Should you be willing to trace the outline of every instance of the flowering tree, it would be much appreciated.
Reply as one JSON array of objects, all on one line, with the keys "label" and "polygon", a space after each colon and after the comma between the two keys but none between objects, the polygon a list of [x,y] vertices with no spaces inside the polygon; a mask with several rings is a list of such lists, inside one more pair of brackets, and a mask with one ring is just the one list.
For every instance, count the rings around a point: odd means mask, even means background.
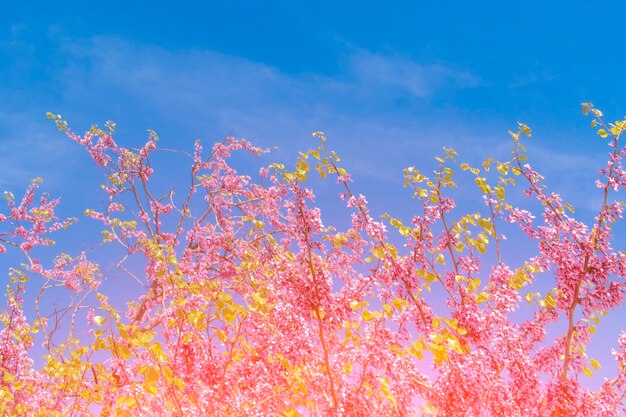
[{"label": "flowering tree", "polygon": [[[582,110],[591,115],[598,134],[609,143],[609,157],[598,181],[602,206],[591,226],[573,218],[573,208],[542,185],[542,177],[527,164],[522,137],[530,135],[530,129],[521,123],[513,133],[513,157],[505,162],[488,159],[479,167],[457,163],[455,151],[446,149],[431,177],[411,167],[404,170],[404,183],[421,209],[408,221],[370,213],[364,196],[354,193],[350,177],[320,131],[314,134],[319,146],[300,155],[293,169],[277,163],[260,169],[258,180],[238,173],[228,162],[232,152],[266,153],[244,140],[229,138],[206,152],[198,141],[191,158],[187,192],[156,195],[150,158],[160,148],[154,131],[141,149],[122,148],[113,139],[115,126],[93,127],[82,136],[72,132],[59,115],[47,114],[68,137],[83,147],[108,177],[103,187],[108,202],[101,210],[87,209],[85,215],[101,224],[104,243],[118,246],[119,259],[107,260],[145,286],[145,294],[124,308],[99,288],[104,277],[92,253],[51,255],[51,233],[70,227],[76,220],[59,221],[54,214],[60,200],[38,195],[41,181],[34,181],[20,200],[6,193],[7,209],[0,217],[0,252],[21,253],[23,264],[11,270],[0,334],[0,414],[10,416],[404,416],[618,416],[623,414],[626,391],[626,334],[619,336],[614,376],[594,392],[579,382],[579,375],[592,376],[601,364],[584,353],[601,318],[623,301],[626,257],[612,247],[611,226],[622,217],[623,204],[612,201],[611,194],[626,187],[626,173],[621,165],[626,149],[619,141],[626,122],[605,123],[601,112],[586,102]],[[326,226],[306,179],[314,173],[335,179],[352,221],[345,231]],[[450,192],[458,167],[472,177],[486,206],[478,213],[458,214]],[[501,249],[502,231],[513,224],[527,237],[537,253],[517,268],[507,265]],[[526,195],[542,204],[538,215],[509,203],[504,194],[517,182],[522,182]],[[51,307],[44,302],[49,291],[59,287],[71,294],[66,305]],[[547,334],[547,325],[564,322],[564,334]],[[31,352],[41,340],[46,353],[43,361]],[[539,275],[552,283],[550,291],[538,291]],[[511,318],[518,311],[526,312],[524,320]],[[481,259],[493,259],[492,266],[481,266]],[[25,305],[26,294],[35,305]]]}]

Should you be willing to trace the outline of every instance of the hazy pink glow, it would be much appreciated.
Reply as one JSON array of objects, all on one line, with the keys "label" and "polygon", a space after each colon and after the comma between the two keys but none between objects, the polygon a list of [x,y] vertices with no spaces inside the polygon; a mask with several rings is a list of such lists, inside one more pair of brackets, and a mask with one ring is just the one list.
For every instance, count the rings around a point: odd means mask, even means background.
[{"label": "hazy pink glow", "polygon": [[[159,149],[155,133],[141,149],[124,149],[113,141],[114,125],[77,135],[57,116],[49,115],[70,138],[83,146],[109,179],[103,187],[109,201],[104,211],[88,210],[84,213],[102,224],[104,241],[124,248],[125,256],[144,259],[146,294],[120,313],[104,294],[97,295],[100,305],[87,305],[87,295],[100,289],[99,269],[86,252],[73,256],[59,254],[51,263],[30,257],[34,248],[51,244],[47,233],[71,226],[74,221],[58,222],[53,215],[59,200],[36,199],[38,181],[32,184],[20,202],[7,195],[8,213],[0,216],[0,252],[11,248],[23,253],[26,264],[13,272],[0,337],[0,410],[3,415],[236,416],[402,416],[414,415],[567,416],[621,416],[626,388],[626,335],[620,335],[616,376],[594,393],[579,382],[579,376],[592,373],[600,365],[584,353],[602,315],[623,303],[626,258],[612,248],[611,223],[621,219],[623,206],[608,199],[610,193],[626,187],[622,158],[626,153],[618,144],[623,124],[605,125],[597,109],[587,105],[612,150],[599,186],[606,196],[593,226],[575,220],[559,196],[545,191],[541,176],[526,163],[521,137],[531,131],[523,124],[513,133],[514,157],[509,161],[488,161],[481,167],[459,166],[473,176],[486,204],[485,213],[460,215],[447,189],[455,186],[456,152],[447,150],[432,178],[411,167],[405,170],[405,184],[424,208],[406,224],[388,215],[379,221],[369,214],[366,197],[352,193],[350,174],[343,169],[320,131],[315,134],[320,146],[301,155],[293,170],[278,164],[261,168],[259,183],[239,173],[227,162],[233,151],[266,152],[244,140],[229,138],[206,152],[198,142],[191,158],[189,193],[155,196],[152,191],[150,156]],[[347,209],[353,214],[346,230],[325,227],[313,193],[304,183],[314,171],[337,182]],[[514,269],[500,261],[498,225],[514,224],[537,245],[537,253],[522,268]],[[40,312],[37,298],[38,319],[28,321],[23,313],[22,294],[41,290],[42,298],[52,286],[63,286],[76,295],[69,306],[43,320],[51,312]],[[543,212],[533,214],[503,200],[514,180],[526,183],[526,193],[544,206]],[[49,353],[44,368],[35,367],[30,355],[35,331],[42,333]],[[534,276],[545,270],[554,273],[554,288],[539,295],[534,286]],[[447,311],[438,315],[429,296],[430,286],[445,290]],[[90,341],[74,338],[74,317],[86,317],[90,326]],[[487,275],[481,274],[480,260],[489,247],[497,260]],[[546,326],[561,319],[567,323],[564,335],[547,335]],[[525,322],[512,321],[511,313],[527,308],[531,313]],[[403,248],[394,246],[388,229],[396,229],[404,239]]]}]

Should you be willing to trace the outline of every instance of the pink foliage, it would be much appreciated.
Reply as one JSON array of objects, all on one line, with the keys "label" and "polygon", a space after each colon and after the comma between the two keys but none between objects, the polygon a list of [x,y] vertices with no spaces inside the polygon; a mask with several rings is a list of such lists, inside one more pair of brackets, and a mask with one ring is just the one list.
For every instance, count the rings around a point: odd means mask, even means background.
[{"label": "pink foliage", "polygon": [[[120,257],[106,262],[144,286],[145,294],[126,307],[115,304],[115,294],[101,285],[107,278],[95,261],[97,251],[49,256],[50,234],[68,226],[76,220],[58,221],[54,215],[59,199],[35,198],[40,181],[31,184],[20,203],[7,194],[7,212],[0,215],[0,254],[11,248],[25,256],[25,265],[12,271],[0,339],[0,411],[3,415],[346,416],[620,416],[626,392],[626,333],[618,336],[613,377],[594,392],[578,379],[580,375],[592,375],[599,364],[584,353],[602,316],[623,304],[626,258],[615,248],[611,225],[623,218],[623,204],[608,200],[609,195],[626,187],[622,160],[626,152],[618,143],[623,124],[605,124],[595,108],[585,105],[597,124],[606,129],[611,152],[598,182],[603,205],[591,226],[573,217],[569,205],[542,185],[543,177],[526,162],[521,137],[531,131],[522,124],[513,135],[515,156],[509,161],[486,160],[481,169],[461,163],[461,169],[470,173],[483,196],[484,212],[461,215],[450,191],[457,153],[447,149],[431,179],[412,167],[405,170],[405,187],[411,189],[421,209],[406,223],[387,214],[378,219],[368,210],[366,198],[351,191],[352,180],[318,131],[319,146],[299,157],[294,172],[277,163],[260,169],[258,181],[237,171],[228,161],[234,152],[266,153],[244,140],[229,138],[211,147],[209,155],[198,141],[190,158],[190,187],[183,193],[153,194],[154,170],[149,157],[160,150],[155,132],[140,149],[123,149],[113,140],[114,124],[104,130],[94,127],[83,136],[73,133],[59,117],[50,115],[70,139],[80,144],[107,175],[105,208],[88,210],[84,213],[103,227],[103,241],[122,249]],[[312,162],[322,178],[334,174],[351,223],[342,231],[327,225],[310,187],[306,187]],[[504,262],[499,227],[517,227],[537,252],[517,268]],[[541,205],[539,212],[511,205],[504,198],[504,188],[514,184],[514,178],[527,182],[525,194]],[[56,287],[69,290],[67,305],[50,307],[42,301]],[[39,282],[34,308],[24,308],[23,293]],[[44,366],[31,356],[35,338],[44,342]],[[552,288],[538,292],[538,275],[552,279]],[[562,323],[564,334],[548,334],[548,325]],[[489,166],[495,166],[500,175],[490,185]],[[74,323],[77,316],[87,323],[87,331]],[[527,313],[522,320],[512,318],[517,312]],[[26,311],[37,317],[28,321]],[[484,267],[484,259],[496,260]]]}]

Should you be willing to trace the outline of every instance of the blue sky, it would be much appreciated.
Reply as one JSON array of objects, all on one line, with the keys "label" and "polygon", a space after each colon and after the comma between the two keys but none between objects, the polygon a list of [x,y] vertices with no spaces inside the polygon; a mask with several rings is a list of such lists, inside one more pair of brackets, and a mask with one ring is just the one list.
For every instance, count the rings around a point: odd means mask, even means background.
[{"label": "blue sky", "polygon": [[[354,174],[383,193],[390,182],[400,183],[401,167],[425,162],[444,145],[456,148],[471,161],[487,153],[504,158],[507,150],[506,133],[519,119],[531,125],[537,135],[535,161],[553,171],[545,173],[561,192],[576,191],[604,154],[580,113],[579,102],[592,101],[616,118],[626,113],[620,92],[626,91],[619,50],[624,38],[617,18],[626,7],[617,2],[553,4],[545,2],[397,2],[393,3],[369,2],[179,2],[171,6],[110,1],[87,6],[80,2],[3,2],[0,24],[0,139],[0,160],[6,168],[0,182],[12,186],[38,174],[67,187],[73,169],[82,169],[77,148],[60,141],[42,115],[47,111],[63,114],[78,131],[111,118],[118,122],[123,143],[140,143],[147,128],[156,129],[171,147],[188,147],[195,137],[215,141],[229,134],[246,137],[261,145],[281,147],[276,158],[289,158],[295,150],[306,147],[309,133],[318,129],[327,132],[341,155],[352,154],[347,162]],[[575,196],[581,205],[594,205]]]},{"label": "blue sky", "polygon": [[[112,119],[119,123],[118,141],[130,147],[146,140],[148,128],[158,131],[164,147],[191,149],[195,137],[211,143],[231,134],[267,147],[278,146],[271,159],[292,161],[297,151],[311,146],[310,132],[324,130],[354,176],[356,190],[367,195],[374,209],[402,216],[411,211],[401,187],[404,166],[432,167],[432,158],[444,145],[459,150],[461,159],[476,163],[489,155],[506,159],[510,146],[506,131],[522,121],[533,127],[534,137],[529,142],[531,161],[546,175],[548,184],[575,204],[583,217],[591,217],[598,201],[593,182],[607,150],[580,113],[580,102],[593,101],[613,120],[626,115],[623,47],[626,40],[622,25],[626,2],[559,2],[519,1],[497,2],[263,1],[150,2],[0,1],[0,189],[22,190],[32,177],[44,176],[47,191],[64,198],[66,214],[79,217],[85,207],[99,207],[102,196],[81,191],[99,184],[97,173],[81,150],[61,137],[44,115],[48,111],[62,114],[78,132]],[[620,324],[613,322],[607,324],[615,334]]]}]

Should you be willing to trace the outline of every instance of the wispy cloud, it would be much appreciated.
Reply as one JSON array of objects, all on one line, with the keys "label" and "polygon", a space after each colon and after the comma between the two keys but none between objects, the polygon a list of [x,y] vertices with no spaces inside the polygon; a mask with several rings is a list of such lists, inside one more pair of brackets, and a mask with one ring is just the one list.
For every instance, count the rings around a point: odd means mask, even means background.
[{"label": "wispy cloud", "polygon": [[439,64],[420,64],[407,57],[396,54],[385,55],[372,53],[364,50],[358,50],[349,57],[350,69],[357,82],[355,87],[362,91],[374,91],[379,92],[383,90],[393,91],[395,90],[404,91],[415,97],[427,98],[437,93],[440,88],[451,85],[457,88],[473,87],[479,85],[480,79],[475,75],[465,71],[459,71]]},{"label": "wispy cloud", "polygon": [[311,131],[329,128],[345,134],[347,128],[354,139],[376,135],[378,141],[397,144],[397,140],[432,144],[421,136],[427,131],[437,132],[436,121],[430,116],[427,124],[424,116],[414,114],[428,112],[428,103],[417,102],[401,116],[394,110],[394,100],[403,97],[426,98],[435,97],[444,90],[470,88],[478,84],[479,78],[467,72],[454,70],[441,65],[422,65],[403,56],[392,54],[384,55],[353,48],[348,53],[344,70],[332,76],[313,74],[288,74],[265,64],[212,51],[200,50],[172,51],[150,46],[132,44],[120,39],[107,37],[65,47],[65,51],[72,58],[63,76],[63,89],[66,100],[89,102],[106,95],[112,110],[133,104],[133,117],[149,114],[201,130],[210,125],[213,131],[230,132],[234,129],[236,134],[259,137],[263,140],[284,142],[289,137],[308,135]]},{"label": "wispy cloud", "polygon": [[138,98],[142,97],[143,104],[166,114],[183,110],[194,115],[204,110],[219,119],[221,114],[226,118],[238,112],[244,114],[263,114],[262,119],[266,120],[265,112],[272,112],[278,116],[297,113],[301,116],[316,116],[322,113],[350,115],[372,107],[372,102],[402,97],[429,98],[435,96],[444,88],[460,89],[476,86],[480,80],[469,72],[457,71],[439,64],[423,65],[397,54],[382,55],[355,48],[349,50],[345,70],[333,76],[321,76],[317,74],[288,74],[262,63],[206,50],[194,50],[172,51],[150,46],[135,45],[120,39],[104,37],[94,39],[86,43],[66,46],[65,51],[73,58],[64,76],[67,91],[76,93],[88,86],[103,87]]},{"label": "wispy cloud", "polygon": [[[52,83],[58,87],[50,101],[55,104],[53,109],[90,124],[95,118],[116,120],[126,132],[144,132],[148,128],[156,129],[170,147],[189,147],[195,137],[217,140],[228,134],[246,137],[263,146],[280,146],[274,157],[284,160],[292,158],[296,149],[309,147],[306,141],[312,131],[325,130],[330,136],[333,144],[355,176],[364,181],[399,185],[402,181],[402,169],[410,165],[432,167],[432,157],[444,146],[456,148],[465,160],[476,162],[487,155],[503,158],[508,156],[509,142],[505,139],[507,127],[497,120],[465,121],[462,112],[451,102],[441,110],[432,106],[431,101],[444,99],[458,91],[482,87],[483,82],[476,74],[439,63],[422,63],[396,53],[375,53],[354,47],[347,48],[343,67],[337,74],[287,73],[266,64],[213,51],[196,49],[174,50],[133,43],[115,37],[98,37],[77,43],[61,41],[57,53],[66,62]],[[12,167],[1,181],[6,184],[19,181],[33,173],[31,155],[53,155],[48,138],[55,133],[47,126],[43,126],[13,112],[14,121],[1,120],[8,128],[0,137],[1,161]],[[547,166],[551,174],[562,176],[564,185],[575,176],[567,176],[567,166],[592,165],[588,157],[542,152],[538,147],[541,165]],[[141,142],[145,137],[132,135],[125,140]],[[19,129],[29,125],[30,134]],[[25,155],[16,161],[15,153]],[[554,165],[555,157],[562,162]],[[389,192],[382,186],[380,193]]]}]

